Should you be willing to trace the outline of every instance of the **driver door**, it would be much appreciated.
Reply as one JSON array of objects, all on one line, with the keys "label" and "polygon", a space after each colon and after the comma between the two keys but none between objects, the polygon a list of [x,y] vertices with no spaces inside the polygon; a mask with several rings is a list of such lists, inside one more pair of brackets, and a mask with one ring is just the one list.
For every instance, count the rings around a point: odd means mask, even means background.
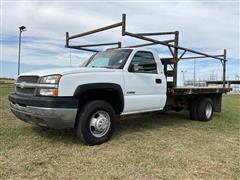
[{"label": "driver door", "polygon": [[152,53],[147,51],[137,51],[133,57],[130,64],[127,72],[124,72],[125,90],[124,94],[125,98],[125,103],[124,112],[125,114],[132,113],[142,112],[147,111],[160,110],[164,107],[166,100],[166,94],[164,86],[164,78],[164,74],[160,73],[156,62]]}]

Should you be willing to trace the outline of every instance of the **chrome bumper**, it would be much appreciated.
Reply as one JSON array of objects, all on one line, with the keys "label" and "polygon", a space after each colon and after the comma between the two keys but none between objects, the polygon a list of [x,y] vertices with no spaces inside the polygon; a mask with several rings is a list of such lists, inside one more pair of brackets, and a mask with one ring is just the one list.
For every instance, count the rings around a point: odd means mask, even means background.
[{"label": "chrome bumper", "polygon": [[75,124],[75,121],[77,113],[77,108],[49,108],[45,107],[25,106],[21,106],[17,104],[10,102],[11,111],[13,112],[15,116],[24,121],[29,123],[56,129],[62,129],[73,128]]}]

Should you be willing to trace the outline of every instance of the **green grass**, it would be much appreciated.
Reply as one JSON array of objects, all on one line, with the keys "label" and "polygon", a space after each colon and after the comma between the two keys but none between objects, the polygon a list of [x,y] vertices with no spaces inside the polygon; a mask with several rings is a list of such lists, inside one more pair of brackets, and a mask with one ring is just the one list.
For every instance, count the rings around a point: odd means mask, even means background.
[{"label": "green grass", "polygon": [[110,142],[97,146],[86,146],[76,139],[72,130],[54,130],[42,128],[25,123],[19,120],[10,112],[7,98],[7,94],[13,89],[5,88],[1,93],[0,145],[0,179],[23,179],[27,178],[54,179],[240,179],[240,173],[239,167],[240,157],[239,127],[240,95],[227,95],[223,97],[223,108],[221,113],[215,113],[212,121],[206,122],[192,121],[188,119],[188,112],[175,113],[175,112],[147,114],[122,118],[117,121],[118,126],[115,134]]},{"label": "green grass", "polygon": [[[5,86],[0,86],[0,96],[3,97],[1,96],[6,96],[10,93],[14,91],[14,88],[9,87]],[[1,101],[5,100],[3,98],[2,97]]]}]

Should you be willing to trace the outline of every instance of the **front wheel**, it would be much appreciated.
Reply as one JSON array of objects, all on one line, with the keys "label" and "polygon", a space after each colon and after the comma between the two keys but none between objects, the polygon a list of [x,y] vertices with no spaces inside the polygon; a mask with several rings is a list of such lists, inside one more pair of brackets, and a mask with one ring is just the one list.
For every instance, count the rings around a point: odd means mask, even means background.
[{"label": "front wheel", "polygon": [[83,142],[89,145],[94,145],[101,144],[109,140],[112,136],[114,131],[115,125],[115,112],[111,105],[108,103],[104,101],[96,100],[98,101],[93,101],[88,103],[79,113],[78,117],[77,118],[77,124],[76,128],[77,137],[81,139]]}]

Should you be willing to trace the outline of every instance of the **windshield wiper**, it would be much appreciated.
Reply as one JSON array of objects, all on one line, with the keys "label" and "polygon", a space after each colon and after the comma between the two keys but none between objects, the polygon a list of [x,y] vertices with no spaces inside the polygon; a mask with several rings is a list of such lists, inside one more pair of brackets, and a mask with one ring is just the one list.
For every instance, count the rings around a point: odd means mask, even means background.
[{"label": "windshield wiper", "polygon": [[118,69],[112,66],[101,66],[103,67],[95,66],[88,66],[91,68],[101,68],[114,69]]}]

